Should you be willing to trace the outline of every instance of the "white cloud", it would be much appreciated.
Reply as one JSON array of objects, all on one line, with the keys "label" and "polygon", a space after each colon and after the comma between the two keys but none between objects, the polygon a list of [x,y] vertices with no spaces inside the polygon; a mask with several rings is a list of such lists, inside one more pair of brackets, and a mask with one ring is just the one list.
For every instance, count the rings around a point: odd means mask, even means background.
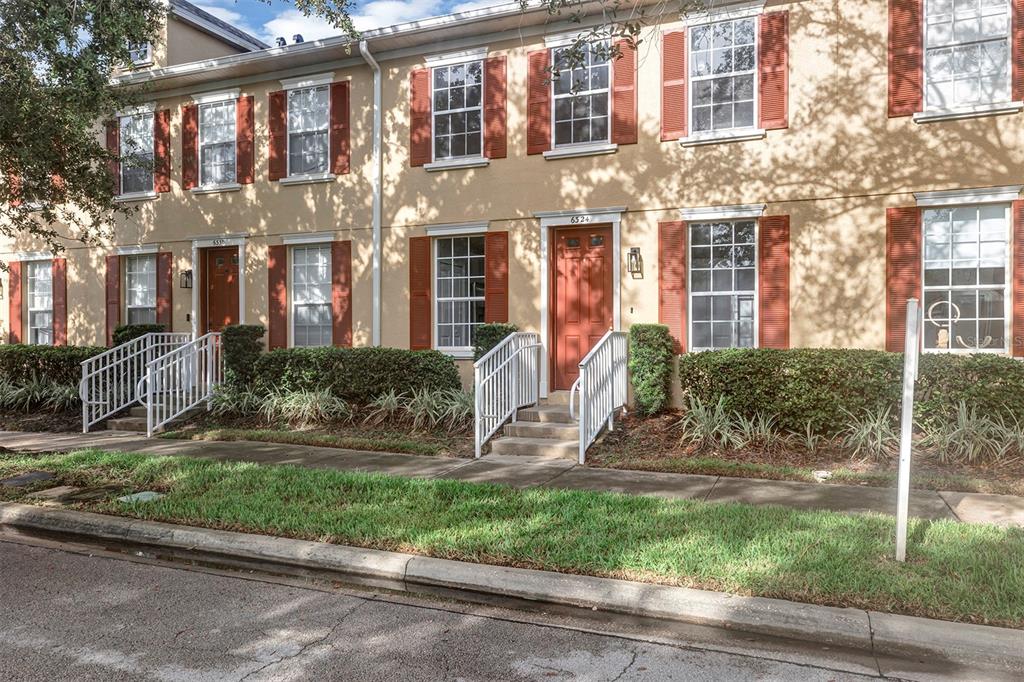
[{"label": "white cloud", "polygon": [[360,6],[358,12],[351,16],[356,29],[362,31],[389,26],[400,23],[409,22],[444,13],[444,7],[445,3],[441,0],[411,0],[407,1],[391,0],[373,0]]},{"label": "white cloud", "polygon": [[230,24],[241,30],[254,35],[258,35],[259,31],[252,27],[242,13],[229,8],[203,3],[196,3],[197,7]]},{"label": "white cloud", "polygon": [[274,18],[264,24],[261,33],[264,41],[272,45],[277,37],[284,37],[290,45],[295,34],[301,34],[306,42],[332,36],[339,35],[341,31],[322,19],[313,16],[307,17],[295,9],[289,9],[280,13]]},{"label": "white cloud", "polygon": [[507,4],[508,0],[467,0],[466,2],[456,3],[450,9],[450,13],[461,13],[493,6],[503,4]]}]

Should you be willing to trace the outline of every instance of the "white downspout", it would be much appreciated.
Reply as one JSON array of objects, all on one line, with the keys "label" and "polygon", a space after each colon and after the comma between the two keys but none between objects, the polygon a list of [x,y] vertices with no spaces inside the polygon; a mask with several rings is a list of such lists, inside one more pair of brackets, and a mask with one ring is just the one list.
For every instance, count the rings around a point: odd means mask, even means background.
[{"label": "white downspout", "polygon": [[382,78],[380,66],[370,52],[366,40],[361,40],[358,45],[361,55],[373,71],[373,116],[372,149],[373,184],[372,205],[372,325],[371,330],[372,346],[381,345],[381,275],[382,253],[382,184],[383,180],[382,165]]}]

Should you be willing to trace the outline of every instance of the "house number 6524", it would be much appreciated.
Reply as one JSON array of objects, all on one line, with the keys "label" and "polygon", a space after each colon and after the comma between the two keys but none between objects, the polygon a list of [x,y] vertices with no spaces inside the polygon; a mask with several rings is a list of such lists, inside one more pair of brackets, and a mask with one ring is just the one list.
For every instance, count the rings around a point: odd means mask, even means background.
[{"label": "house number 6524", "polygon": [[586,224],[592,222],[592,216],[588,215],[579,215],[570,217],[570,224]]}]

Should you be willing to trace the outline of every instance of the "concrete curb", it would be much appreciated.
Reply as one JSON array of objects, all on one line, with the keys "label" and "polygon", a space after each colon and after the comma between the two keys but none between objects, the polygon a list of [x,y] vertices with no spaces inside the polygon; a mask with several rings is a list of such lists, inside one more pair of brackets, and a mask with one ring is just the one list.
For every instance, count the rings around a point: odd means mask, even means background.
[{"label": "concrete curb", "polygon": [[408,592],[453,595],[473,601],[501,598],[603,611],[708,626],[749,633],[868,651],[876,655],[910,656],[975,666],[1024,671],[1024,631],[957,623],[844,608],[811,605],[766,598],[734,596],[716,592],[534,570],[467,563],[378,550],[177,525],[15,503],[0,503],[0,525],[23,530],[134,544],[258,563],[267,571],[282,566],[306,572],[326,572],[360,584]]}]

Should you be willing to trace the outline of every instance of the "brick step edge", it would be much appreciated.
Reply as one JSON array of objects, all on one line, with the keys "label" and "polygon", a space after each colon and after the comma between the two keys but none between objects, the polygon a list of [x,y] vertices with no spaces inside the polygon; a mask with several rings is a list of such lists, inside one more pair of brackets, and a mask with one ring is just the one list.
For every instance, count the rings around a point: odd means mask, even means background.
[{"label": "brick step edge", "polygon": [[295,568],[304,574],[325,572],[358,584],[411,593],[441,595],[477,602],[495,597],[564,606],[715,627],[729,630],[868,651],[875,655],[905,656],[1013,672],[1024,669],[1022,630],[959,623],[855,609],[813,605],[768,598],[738,596],[702,590],[552,572],[460,562],[400,553],[252,534],[216,530],[14,503],[0,503],[0,525],[28,532],[149,546],[191,554],[231,559],[266,569]]}]

